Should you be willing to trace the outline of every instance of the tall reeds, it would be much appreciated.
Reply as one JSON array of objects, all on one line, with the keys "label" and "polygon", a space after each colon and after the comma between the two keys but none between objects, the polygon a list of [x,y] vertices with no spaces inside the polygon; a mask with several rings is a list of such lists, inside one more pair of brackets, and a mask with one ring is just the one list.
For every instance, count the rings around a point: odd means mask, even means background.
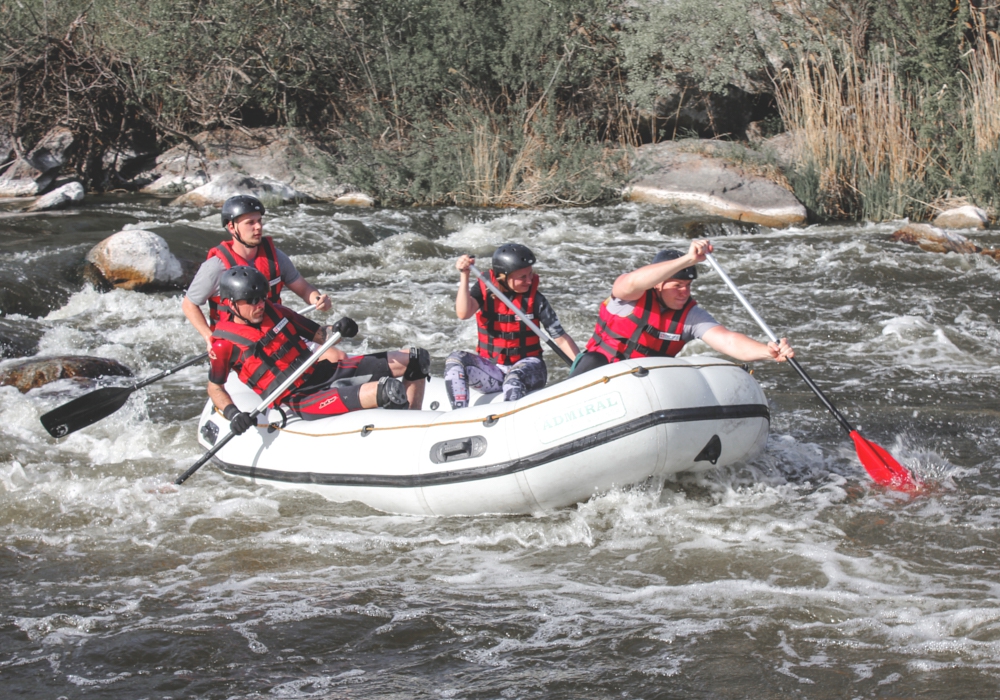
[{"label": "tall reeds", "polygon": [[975,151],[978,155],[995,151],[1000,140],[1000,39],[995,32],[987,32],[982,22],[978,22],[977,45],[970,53],[967,75],[968,100],[965,110],[974,138]]},{"label": "tall reeds", "polygon": [[841,44],[836,58],[832,51],[803,58],[777,82],[777,105],[783,120],[792,137],[797,189],[811,199],[807,204],[823,217],[884,219],[906,216],[921,202],[914,196],[921,190],[931,154],[920,142],[912,121],[917,102],[898,82],[896,67],[888,52],[876,51],[863,60],[849,44]]}]

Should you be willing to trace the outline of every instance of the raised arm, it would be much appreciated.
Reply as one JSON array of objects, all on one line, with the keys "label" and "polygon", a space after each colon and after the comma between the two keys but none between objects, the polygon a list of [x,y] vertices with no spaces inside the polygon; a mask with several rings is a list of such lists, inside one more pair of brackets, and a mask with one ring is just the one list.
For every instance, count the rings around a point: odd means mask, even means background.
[{"label": "raised arm", "polygon": [[616,279],[612,289],[613,296],[624,301],[631,301],[639,299],[646,291],[671,278],[683,269],[704,261],[706,253],[712,252],[713,248],[710,242],[706,240],[693,240],[690,245],[688,253],[682,257],[644,266],[630,272],[623,274]]},{"label": "raised arm", "polygon": [[455,267],[460,273],[460,281],[455,304],[456,314],[459,319],[466,320],[476,314],[480,307],[479,303],[471,297],[469,286],[470,280],[470,266],[474,264],[475,260],[474,256],[462,255],[456,262]]}]

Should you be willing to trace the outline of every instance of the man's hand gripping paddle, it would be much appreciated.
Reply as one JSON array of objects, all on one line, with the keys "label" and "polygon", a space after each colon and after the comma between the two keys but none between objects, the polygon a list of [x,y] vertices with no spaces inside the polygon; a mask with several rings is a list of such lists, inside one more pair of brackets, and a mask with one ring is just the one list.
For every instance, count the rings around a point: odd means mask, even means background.
[{"label": "man's hand gripping paddle", "polygon": [[[249,413],[249,417],[256,423],[256,417],[265,411],[275,401],[310,367],[331,347],[341,340],[341,333],[335,332],[320,346],[312,353],[310,357],[256,407],[253,411]],[[209,450],[194,464],[185,471],[174,483],[180,485],[212,458],[219,450],[236,435],[230,430],[225,436],[215,443],[213,447]]]},{"label": "man's hand gripping paddle", "polygon": [[[106,387],[90,392],[56,408],[40,417],[40,421],[51,436],[57,438],[63,437],[103,419],[120,409],[134,392],[192,365],[205,361],[209,357],[206,352],[158,374],[127,387]],[[298,312],[305,313],[314,310],[315,306],[311,305]]]},{"label": "man's hand gripping paddle", "polygon": [[[794,358],[787,360],[829,411],[830,411],[854,442],[859,460],[873,480],[880,485],[904,492],[911,492],[919,489],[923,484],[915,477],[888,452],[880,446],[862,437],[858,431],[854,429],[817,386]],[[706,254],[706,258],[762,330],[772,342],[779,342],[778,338],[751,305],[711,254]]]},{"label": "man's hand gripping paddle", "polygon": [[484,276],[474,265],[470,265],[470,270],[476,278],[482,281],[487,288],[499,299],[533,332],[542,340],[569,366],[574,363],[559,346],[554,341],[551,336],[534,323],[505,295],[491,282],[488,276]]}]

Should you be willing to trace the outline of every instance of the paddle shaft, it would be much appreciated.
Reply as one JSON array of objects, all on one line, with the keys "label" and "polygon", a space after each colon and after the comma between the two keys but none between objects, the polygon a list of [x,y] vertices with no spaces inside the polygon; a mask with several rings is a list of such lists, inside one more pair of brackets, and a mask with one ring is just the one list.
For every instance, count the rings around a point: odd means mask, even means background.
[{"label": "paddle shaft", "polygon": [[572,361],[568,356],[554,341],[548,333],[544,331],[538,326],[505,295],[485,276],[477,269],[475,265],[470,265],[470,271],[498,298],[531,330],[541,339],[545,341],[554,352],[568,365],[572,365]]},{"label": "paddle shaft", "polygon": [[[710,253],[705,257],[762,330],[772,342],[778,343],[779,339],[738,288],[733,281]],[[801,366],[794,358],[789,358],[788,361],[825,406],[849,434],[853,433],[854,429],[846,419],[830,401]]]},{"label": "paddle shaft", "polygon": [[[314,351],[306,361],[297,369],[276,389],[269,395],[249,414],[252,419],[264,411],[276,400],[310,367],[318,360],[320,356],[341,339],[340,332],[333,334],[330,338]],[[176,480],[175,484],[180,485],[212,458],[219,450],[235,436],[231,430],[220,440],[200,459],[187,470]]]},{"label": "paddle shaft", "polygon": [[[200,363],[208,358],[207,352],[198,356],[190,358],[178,365],[163,371],[153,376],[126,387],[107,387],[95,390],[58,407],[40,417],[41,422],[51,436],[58,438],[62,437],[92,424],[110,415],[122,407],[133,392],[173,374],[192,365]],[[302,309],[299,313],[306,313],[316,308],[313,304]]]}]

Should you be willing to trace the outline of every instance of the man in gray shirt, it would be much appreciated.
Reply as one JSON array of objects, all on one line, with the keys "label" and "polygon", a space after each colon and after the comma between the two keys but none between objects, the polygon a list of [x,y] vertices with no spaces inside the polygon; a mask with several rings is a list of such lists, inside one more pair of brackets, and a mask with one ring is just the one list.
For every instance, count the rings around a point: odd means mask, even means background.
[{"label": "man in gray shirt", "polygon": [[[328,296],[320,292],[301,276],[287,255],[275,247],[271,238],[263,235],[262,218],[266,210],[255,196],[237,195],[226,200],[222,209],[222,224],[232,237],[211,250],[206,261],[201,265],[182,302],[183,314],[205,340],[207,347],[211,349],[212,330],[222,310],[218,298],[219,281],[225,269],[240,265],[254,267],[263,273],[269,282],[271,293],[268,300],[279,303],[281,289],[286,286],[305,301],[321,310],[329,310],[332,305]],[[210,308],[210,320],[206,319],[200,307],[208,301]]]},{"label": "man in gray shirt", "polygon": [[779,343],[762,343],[722,325],[691,298],[691,283],[697,276],[695,264],[705,260],[712,247],[707,240],[694,240],[687,254],[668,249],[659,252],[650,264],[619,276],[614,283],[611,296],[602,303],[594,333],[574,371],[575,375],[611,362],[646,356],[675,357],[688,341],[700,338],[713,349],[742,361],[769,359],[782,362],[794,356],[794,351],[783,337]]}]

